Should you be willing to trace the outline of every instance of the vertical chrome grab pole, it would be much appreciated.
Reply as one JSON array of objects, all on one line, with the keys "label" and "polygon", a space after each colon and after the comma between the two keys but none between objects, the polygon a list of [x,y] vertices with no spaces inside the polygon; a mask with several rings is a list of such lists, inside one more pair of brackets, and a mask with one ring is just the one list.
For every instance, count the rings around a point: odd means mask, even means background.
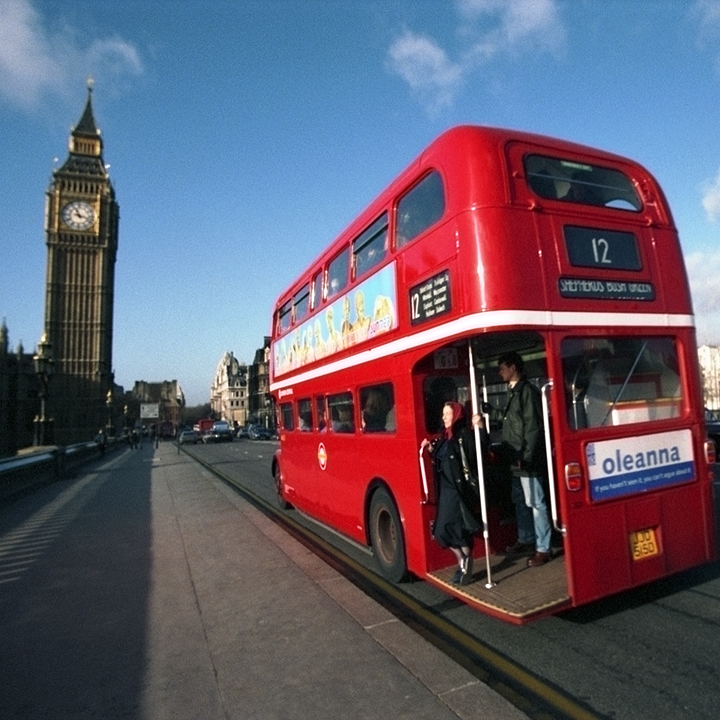
[{"label": "vertical chrome grab pole", "polygon": [[542,386],[542,403],[545,443],[546,460],[548,477],[548,485],[550,497],[552,519],[554,528],[564,536],[566,531],[564,526],[560,525],[558,519],[557,502],[555,488],[555,478],[550,428],[550,424],[549,401],[548,396],[553,387],[553,381],[551,380]]},{"label": "vertical chrome grab pole", "polygon": [[424,460],[423,455],[423,448],[421,445],[419,453],[419,461],[423,486],[423,491],[425,497],[422,504],[427,504],[429,500],[429,491],[426,473]]},{"label": "vertical chrome grab pole", "polygon": [[[480,429],[474,426],[474,439],[476,447],[476,454],[479,492],[485,550],[487,581],[484,586],[489,589],[495,586],[491,576],[491,568],[489,546],[489,539],[484,474],[482,456],[482,448],[480,440]],[[468,341],[472,412],[474,415],[479,413],[476,381],[471,339]]]},{"label": "vertical chrome grab pole", "polygon": [[[482,377],[483,402],[486,404],[488,403],[488,396],[486,378],[484,373]],[[484,413],[485,424],[486,426],[486,430],[489,435],[490,429],[490,413]]]}]

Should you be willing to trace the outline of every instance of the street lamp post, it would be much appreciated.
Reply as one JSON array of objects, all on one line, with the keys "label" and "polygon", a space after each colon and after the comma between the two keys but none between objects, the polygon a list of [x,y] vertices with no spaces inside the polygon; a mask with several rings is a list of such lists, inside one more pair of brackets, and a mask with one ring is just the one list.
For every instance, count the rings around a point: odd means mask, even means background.
[{"label": "street lamp post", "polygon": [[54,361],[52,357],[52,344],[44,333],[38,346],[37,352],[33,357],[34,368],[39,381],[40,415],[34,419],[34,446],[42,446],[53,442],[52,421],[46,417],[46,401],[48,394],[48,385],[54,369]]},{"label": "street lamp post", "polygon": [[112,389],[109,389],[106,396],[107,420],[107,435],[110,436],[114,435],[112,414],[113,408],[113,394]]}]

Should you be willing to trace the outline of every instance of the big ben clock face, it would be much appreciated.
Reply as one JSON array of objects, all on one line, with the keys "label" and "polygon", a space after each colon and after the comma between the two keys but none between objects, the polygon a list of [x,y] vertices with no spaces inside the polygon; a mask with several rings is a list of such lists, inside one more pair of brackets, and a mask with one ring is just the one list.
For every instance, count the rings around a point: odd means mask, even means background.
[{"label": "big ben clock face", "polygon": [[92,206],[85,202],[81,201],[72,201],[65,205],[61,212],[62,219],[65,225],[75,230],[85,230],[92,226],[95,220],[95,212]]}]

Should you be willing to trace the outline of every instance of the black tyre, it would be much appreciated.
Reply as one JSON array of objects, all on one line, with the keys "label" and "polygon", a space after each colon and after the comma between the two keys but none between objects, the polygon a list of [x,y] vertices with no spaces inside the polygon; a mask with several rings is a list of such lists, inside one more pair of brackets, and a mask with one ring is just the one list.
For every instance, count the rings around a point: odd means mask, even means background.
[{"label": "black tyre", "polygon": [[398,511],[392,498],[384,488],[379,488],[372,496],[369,515],[370,535],[373,553],[377,561],[383,576],[391,582],[401,582],[406,579],[408,574],[406,562],[404,537]]},{"label": "black tyre", "polygon": [[292,508],[292,506],[289,502],[285,500],[282,494],[282,483],[280,465],[276,463],[273,469],[273,474],[276,493],[276,501],[279,508],[285,510]]}]

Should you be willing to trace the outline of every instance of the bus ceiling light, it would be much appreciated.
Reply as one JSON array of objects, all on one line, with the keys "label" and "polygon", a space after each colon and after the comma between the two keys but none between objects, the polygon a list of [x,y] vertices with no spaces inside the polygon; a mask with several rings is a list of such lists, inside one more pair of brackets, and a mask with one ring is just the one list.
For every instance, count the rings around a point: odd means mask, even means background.
[{"label": "bus ceiling light", "polygon": [[580,491],[583,487],[583,478],[581,466],[578,462],[572,462],[565,465],[565,480],[566,486],[569,491]]}]

